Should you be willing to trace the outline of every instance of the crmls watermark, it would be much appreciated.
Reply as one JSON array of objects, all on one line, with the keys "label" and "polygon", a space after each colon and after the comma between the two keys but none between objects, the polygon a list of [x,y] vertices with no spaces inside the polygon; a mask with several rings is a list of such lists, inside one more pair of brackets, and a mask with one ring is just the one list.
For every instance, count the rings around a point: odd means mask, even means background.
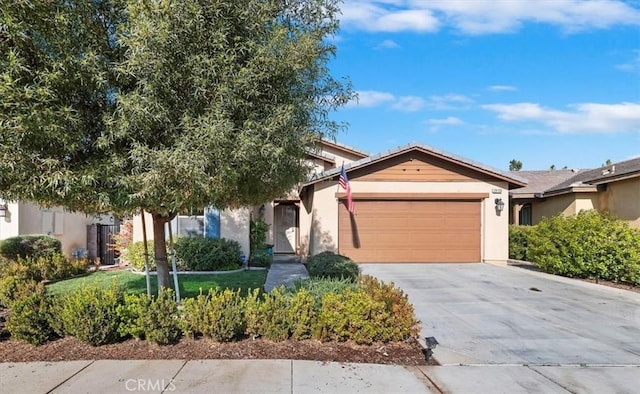
[{"label": "crmls watermark", "polygon": [[177,390],[173,380],[174,379],[129,379],[125,381],[125,389],[132,392],[137,391],[141,392],[154,391],[167,391],[169,392]]}]

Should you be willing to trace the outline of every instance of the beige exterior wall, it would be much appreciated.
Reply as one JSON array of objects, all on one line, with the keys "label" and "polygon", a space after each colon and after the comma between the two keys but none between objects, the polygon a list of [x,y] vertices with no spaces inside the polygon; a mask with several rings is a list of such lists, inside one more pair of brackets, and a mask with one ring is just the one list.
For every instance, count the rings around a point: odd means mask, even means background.
[{"label": "beige exterior wall", "polygon": [[[237,209],[220,211],[220,237],[237,241],[240,245],[245,256],[249,257],[249,238],[250,212],[250,208],[241,208]],[[143,241],[142,220],[142,215],[136,215],[133,219],[133,242]],[[151,241],[154,237],[153,234],[152,214],[145,212],[147,239]]]},{"label": "beige exterior wall", "polygon": [[[482,261],[505,262],[508,257],[508,213],[506,209],[498,215],[495,209],[494,199],[501,197],[508,207],[508,186],[506,182],[487,183],[483,182],[365,182],[351,181],[352,193],[484,193],[489,194],[489,198],[482,201],[481,206],[482,225],[481,229]],[[337,181],[319,183],[315,185],[315,191],[312,202],[304,201],[306,207],[301,214],[301,242],[308,245],[308,254],[316,254],[324,250],[334,250],[339,249],[338,240],[338,201],[335,194],[343,190],[338,190]],[[501,193],[492,193],[499,190]],[[302,216],[307,216],[303,221]]]},{"label": "beige exterior wall", "polygon": [[583,193],[570,193],[546,198],[542,200],[535,200],[531,202],[532,210],[532,225],[538,224],[543,217],[551,217],[560,214],[567,216],[575,215],[584,210],[599,209],[598,197],[598,193],[585,192]]},{"label": "beige exterior wall", "polygon": [[640,228],[640,178],[634,178],[626,180],[609,183],[606,191],[599,193],[599,209],[608,211],[621,219],[626,221],[633,227]]},{"label": "beige exterior wall", "polygon": [[350,154],[339,149],[334,148],[329,146],[322,145],[322,152],[334,158],[336,167],[340,167],[344,161],[345,165],[350,163],[361,159],[361,157],[356,155]]},{"label": "beige exterior wall", "polygon": [[237,241],[241,246],[243,254],[248,258],[250,250],[249,245],[250,210],[247,208],[240,208],[238,209],[220,211],[220,237]]},{"label": "beige exterior wall", "polygon": [[8,217],[0,219],[0,239],[21,235],[36,234],[47,234],[61,240],[63,254],[70,256],[75,248],[87,248],[87,225],[94,223],[112,224],[114,219],[109,215],[102,218],[91,217],[80,213],[65,212],[62,207],[42,208],[30,202],[10,203]]},{"label": "beige exterior wall", "polygon": [[303,255],[314,255],[323,251],[338,251],[338,201],[335,194],[338,190],[337,182],[331,181],[325,181],[315,184],[313,191],[308,189],[308,194],[302,201],[300,212],[300,253]]}]

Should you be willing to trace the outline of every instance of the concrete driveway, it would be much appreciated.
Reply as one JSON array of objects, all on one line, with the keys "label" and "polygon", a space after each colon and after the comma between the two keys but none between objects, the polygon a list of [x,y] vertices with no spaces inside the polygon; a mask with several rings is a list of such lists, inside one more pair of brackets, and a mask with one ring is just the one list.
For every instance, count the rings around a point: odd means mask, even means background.
[{"label": "concrete driveway", "polygon": [[422,322],[422,336],[435,336],[440,344],[434,353],[437,360],[444,365],[463,364],[541,365],[575,365],[611,366],[640,365],[640,294],[526,270],[522,268],[497,266],[486,264],[370,264],[361,266],[363,272],[387,281],[392,281],[405,290],[416,309],[417,316]]}]

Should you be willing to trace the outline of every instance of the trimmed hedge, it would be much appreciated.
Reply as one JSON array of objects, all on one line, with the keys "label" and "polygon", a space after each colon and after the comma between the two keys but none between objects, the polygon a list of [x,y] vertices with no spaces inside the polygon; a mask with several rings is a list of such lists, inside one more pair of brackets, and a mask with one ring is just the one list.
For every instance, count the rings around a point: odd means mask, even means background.
[{"label": "trimmed hedge", "polygon": [[326,278],[345,279],[353,281],[356,281],[360,272],[357,264],[349,258],[329,251],[326,251],[308,258],[307,261],[307,267],[310,277]]},{"label": "trimmed hedge", "polygon": [[144,295],[125,295],[117,283],[106,289],[88,285],[62,296],[48,297],[41,286],[32,281],[19,286],[17,292],[25,295],[10,303],[13,311],[9,328],[14,337],[38,344],[44,342],[54,334],[61,336],[71,336],[95,346],[119,341],[126,337],[143,339],[160,344],[173,344],[183,335],[194,337],[205,336],[216,341],[225,342],[243,338],[247,335],[277,341],[291,339],[300,340],[313,338],[324,341],[352,341],[359,343],[402,341],[416,337],[419,327],[412,308],[403,292],[391,284],[386,284],[365,276],[358,284],[353,283],[338,291],[326,291],[318,307],[312,294],[303,287],[293,293],[281,287],[266,294],[257,289],[242,298],[240,290],[211,290],[208,294],[184,300],[182,310],[178,309],[172,291],[165,291],[158,298]]},{"label": "trimmed hedge", "polygon": [[30,257],[32,258],[49,257],[53,255],[62,253],[61,242],[56,238],[46,235],[19,235],[21,236],[11,237],[0,241],[0,256],[13,260]]},{"label": "trimmed hedge", "polygon": [[528,247],[530,243],[529,239],[537,228],[532,226],[522,226],[512,225],[509,229],[509,258],[516,260],[529,261],[527,253]]},{"label": "trimmed hedge", "polygon": [[242,250],[238,242],[221,238],[220,239],[201,237],[181,237],[176,239],[174,245],[177,258],[186,269],[197,271],[224,271],[238,269],[242,267]]},{"label": "trimmed hedge", "polygon": [[640,285],[640,231],[629,227],[627,223],[608,214],[595,211],[584,211],[572,217],[556,216],[543,219],[537,226],[523,232],[518,228],[510,238],[510,250],[514,251],[513,256],[522,256],[527,260],[535,263],[544,272],[570,277],[600,279],[625,282]]},{"label": "trimmed hedge", "polygon": [[65,256],[59,253],[55,253],[49,256],[31,257],[24,258],[18,257],[17,262],[0,257],[0,305],[7,306],[15,298],[15,294],[19,286],[27,282],[40,282],[44,280],[52,281],[70,278],[76,275],[82,274],[87,271],[88,263],[85,259],[69,259]]},{"label": "trimmed hedge", "polygon": [[[130,243],[127,248],[122,251],[121,259],[126,262],[139,271],[145,271],[145,256],[144,241],[139,241]],[[149,270],[155,270],[154,249],[153,241],[147,242],[149,257]]]}]

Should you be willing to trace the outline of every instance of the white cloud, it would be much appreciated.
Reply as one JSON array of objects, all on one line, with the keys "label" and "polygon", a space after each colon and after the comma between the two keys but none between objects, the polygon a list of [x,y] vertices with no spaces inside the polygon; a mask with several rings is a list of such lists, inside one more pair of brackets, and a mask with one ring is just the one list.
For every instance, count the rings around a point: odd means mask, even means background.
[{"label": "white cloud", "polygon": [[366,108],[375,107],[387,102],[391,102],[395,101],[395,96],[391,93],[376,91],[357,91],[358,99],[350,102],[347,105],[347,107],[362,107]]},{"label": "white cloud", "polygon": [[573,32],[592,29],[600,29],[618,25],[640,25],[640,11],[622,0],[556,0],[534,1],[495,0],[352,0],[342,6],[343,15],[341,19],[343,26],[369,31],[386,32],[412,31],[417,32],[434,32],[445,26],[449,26],[466,34],[476,35],[515,32],[525,23],[536,23],[556,26],[568,32]]},{"label": "white cloud", "polygon": [[499,119],[510,122],[534,122],[541,123],[560,133],[605,133],[628,132],[640,132],[640,103],[623,102],[618,104],[584,103],[571,105],[569,110],[560,110],[544,107],[536,103],[496,104],[481,106],[487,110],[496,112]]},{"label": "white cloud", "polygon": [[357,91],[358,100],[354,100],[348,103],[346,107],[349,108],[369,108],[383,106],[388,106],[389,109],[406,112],[417,112],[424,108],[428,105],[427,101],[420,97],[416,96],[402,96],[396,97],[393,93],[370,90]]},{"label": "white cloud", "polygon": [[438,126],[443,125],[459,125],[464,124],[464,121],[456,117],[451,117],[451,116],[446,118],[440,119],[430,119],[426,122],[429,124]]},{"label": "white cloud", "polygon": [[396,42],[392,40],[388,39],[384,40],[375,47],[375,49],[381,50],[386,49],[393,49],[400,48],[400,45],[396,43]]},{"label": "white cloud", "polygon": [[415,112],[419,111],[427,106],[427,102],[423,98],[415,96],[405,96],[398,98],[398,100],[390,107],[393,109],[405,112]]},{"label": "white cloud", "polygon": [[634,72],[640,72],[640,50],[636,50],[635,52],[634,50],[635,57],[627,63],[619,64],[615,67],[623,71]]},{"label": "white cloud", "polygon": [[435,95],[430,97],[429,100],[428,107],[438,110],[446,110],[463,109],[469,107],[474,101],[474,100],[464,95],[458,94],[447,94],[445,95]]},{"label": "white cloud", "polygon": [[[398,5],[403,5],[403,1],[394,2],[373,0],[373,1],[362,0],[345,2],[341,8],[342,13],[341,22],[344,26],[353,27],[366,31],[379,32],[394,32],[405,31],[428,32],[437,31],[440,26],[438,19],[433,16],[430,10],[419,7],[406,7],[399,9],[394,6]],[[389,9],[389,4],[394,7]]]},{"label": "white cloud", "polygon": [[488,87],[488,90],[495,91],[516,91],[517,89],[516,87],[509,85],[493,85]]}]

